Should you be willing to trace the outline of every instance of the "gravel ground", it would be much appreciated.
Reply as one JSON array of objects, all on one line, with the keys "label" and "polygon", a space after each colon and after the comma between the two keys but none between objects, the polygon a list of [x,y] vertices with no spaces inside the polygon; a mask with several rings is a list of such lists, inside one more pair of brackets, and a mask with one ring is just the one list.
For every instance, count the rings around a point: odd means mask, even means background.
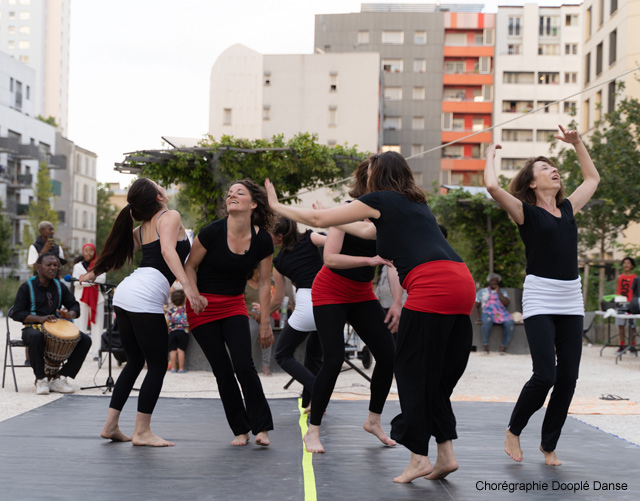
[{"label": "gravel ground", "polygon": [[[584,345],[581,371],[571,411],[573,417],[640,446],[640,358],[632,355],[625,355],[620,363],[615,363],[615,348],[606,348],[601,358],[599,346]],[[454,393],[454,400],[477,400],[507,402],[515,402],[523,384],[531,376],[531,361],[528,355],[507,355],[472,353],[467,368]],[[52,394],[45,396],[35,394],[34,379],[31,369],[20,368],[16,370],[20,392],[14,392],[12,376],[9,369],[5,386],[0,392],[0,421],[16,416],[59,398],[61,394]],[[161,396],[172,398],[219,398],[214,377],[211,372],[191,371],[185,374],[167,374]],[[73,385],[78,388],[77,394],[88,395],[102,395],[102,389],[79,390],[80,387],[105,384],[108,376],[106,363],[101,369],[93,360],[87,360]],[[340,374],[335,390],[334,398],[368,398],[368,382],[354,371],[350,370]],[[287,374],[275,373],[270,377],[260,376],[266,395],[269,399],[297,397],[302,387],[295,382],[288,390],[282,389],[289,379]],[[601,395],[613,395],[629,400],[609,401],[600,399]],[[11,322],[12,337],[19,337],[20,325]],[[20,349],[14,350],[18,363],[22,363],[24,351]],[[121,369],[114,361],[113,376],[116,380]],[[105,397],[105,417],[109,396],[108,392]],[[390,398],[398,398],[393,389]],[[505,427],[509,417],[505,414],[504,421]],[[145,375],[143,370],[139,383]],[[371,369],[365,371],[370,375]]]}]

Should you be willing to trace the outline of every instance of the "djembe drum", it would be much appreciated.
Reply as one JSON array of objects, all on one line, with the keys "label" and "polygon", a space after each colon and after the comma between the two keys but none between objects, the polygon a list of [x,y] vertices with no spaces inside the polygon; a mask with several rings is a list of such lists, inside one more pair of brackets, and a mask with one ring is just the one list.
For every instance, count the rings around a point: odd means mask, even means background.
[{"label": "djembe drum", "polygon": [[80,330],[71,322],[64,319],[58,319],[54,322],[47,321],[42,324],[42,329],[45,339],[45,350],[44,354],[45,372],[48,376],[53,376],[59,372],[63,364],[69,357],[80,340]]}]

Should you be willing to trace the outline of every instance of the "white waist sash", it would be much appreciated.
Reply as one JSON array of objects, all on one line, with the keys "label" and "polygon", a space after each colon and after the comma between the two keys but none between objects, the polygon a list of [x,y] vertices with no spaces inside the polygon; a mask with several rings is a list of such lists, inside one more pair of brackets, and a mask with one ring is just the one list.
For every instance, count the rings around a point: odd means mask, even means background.
[{"label": "white waist sash", "polygon": [[300,332],[309,332],[316,331],[316,327],[313,312],[310,288],[300,288],[296,290],[295,303],[295,309],[291,316],[288,320],[288,324],[294,329]]},{"label": "white waist sash", "polygon": [[141,313],[164,313],[163,306],[169,302],[170,285],[166,277],[157,269],[150,267],[137,268],[137,269],[120,283],[116,289],[113,299],[113,305],[121,308],[127,311]]},{"label": "white waist sash", "polygon": [[540,277],[533,275],[526,275],[523,290],[523,319],[536,315],[573,315],[584,316],[584,307],[580,276],[574,280],[559,280]]}]

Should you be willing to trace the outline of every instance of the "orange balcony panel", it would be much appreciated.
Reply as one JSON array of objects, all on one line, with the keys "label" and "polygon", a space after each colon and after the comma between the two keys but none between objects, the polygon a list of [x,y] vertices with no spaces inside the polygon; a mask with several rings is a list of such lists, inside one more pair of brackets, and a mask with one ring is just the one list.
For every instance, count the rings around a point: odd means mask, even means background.
[{"label": "orange balcony panel", "polygon": [[493,102],[484,102],[462,101],[443,101],[442,106],[442,112],[465,113],[479,113],[492,114]]},{"label": "orange balcony panel", "polygon": [[443,85],[470,86],[489,85],[493,85],[493,74],[467,73],[451,74],[445,73],[443,76]]},{"label": "orange balcony panel", "polygon": [[441,160],[441,170],[456,171],[474,171],[476,172],[484,170],[485,160],[481,159],[445,159],[447,158]]},{"label": "orange balcony panel", "polygon": [[[460,139],[469,135],[473,133],[472,131],[462,132],[464,131],[442,131],[441,136],[442,143],[446,143]],[[492,132],[483,132],[464,140],[464,143],[492,143]]]},{"label": "orange balcony panel", "polygon": [[479,45],[475,46],[444,46],[444,57],[493,57],[494,53],[494,46],[481,46]]}]

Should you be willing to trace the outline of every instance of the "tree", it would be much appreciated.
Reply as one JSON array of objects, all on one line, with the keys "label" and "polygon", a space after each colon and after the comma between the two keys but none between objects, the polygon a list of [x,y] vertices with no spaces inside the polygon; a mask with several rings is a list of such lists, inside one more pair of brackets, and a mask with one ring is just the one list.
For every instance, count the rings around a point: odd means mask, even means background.
[{"label": "tree", "polygon": [[233,180],[247,177],[261,184],[268,177],[274,182],[279,195],[293,195],[302,189],[319,187],[348,176],[366,154],[357,151],[355,147],[340,146],[332,147],[318,144],[316,135],[301,133],[286,141],[281,134],[269,140],[259,139],[255,140],[239,139],[224,135],[218,142],[210,136],[202,141],[199,148],[152,151],[142,151],[127,157],[121,170],[135,171],[167,185],[173,184],[181,186],[181,195],[198,208],[199,217],[196,230],[224,214],[224,197],[229,184]]},{"label": "tree", "polygon": [[516,226],[505,211],[497,203],[481,194],[471,195],[460,188],[445,195],[433,195],[428,203],[441,224],[447,228],[449,241],[467,265],[472,275],[477,283],[485,283],[487,274],[493,270],[502,276],[501,286],[506,287],[522,287],[526,262],[523,245]]},{"label": "tree", "polygon": [[10,261],[13,254],[13,249],[11,244],[12,238],[12,228],[10,223],[7,219],[2,202],[0,199],[0,266],[7,265]]},{"label": "tree", "polygon": [[[28,225],[24,227],[22,237],[23,245],[26,249],[31,245],[37,236],[37,229],[40,222],[45,220],[51,222],[55,228],[58,223],[58,213],[53,209],[52,202],[53,195],[51,179],[46,163],[42,162],[38,170],[36,184],[34,188],[34,198],[30,203],[27,212],[27,217]],[[63,247],[62,242],[57,243]]]},{"label": "tree", "polygon": [[110,203],[110,197],[114,195],[107,183],[98,183],[97,189],[96,240],[96,249],[99,254],[103,247],[107,237],[114,223],[118,213],[117,208]]}]

